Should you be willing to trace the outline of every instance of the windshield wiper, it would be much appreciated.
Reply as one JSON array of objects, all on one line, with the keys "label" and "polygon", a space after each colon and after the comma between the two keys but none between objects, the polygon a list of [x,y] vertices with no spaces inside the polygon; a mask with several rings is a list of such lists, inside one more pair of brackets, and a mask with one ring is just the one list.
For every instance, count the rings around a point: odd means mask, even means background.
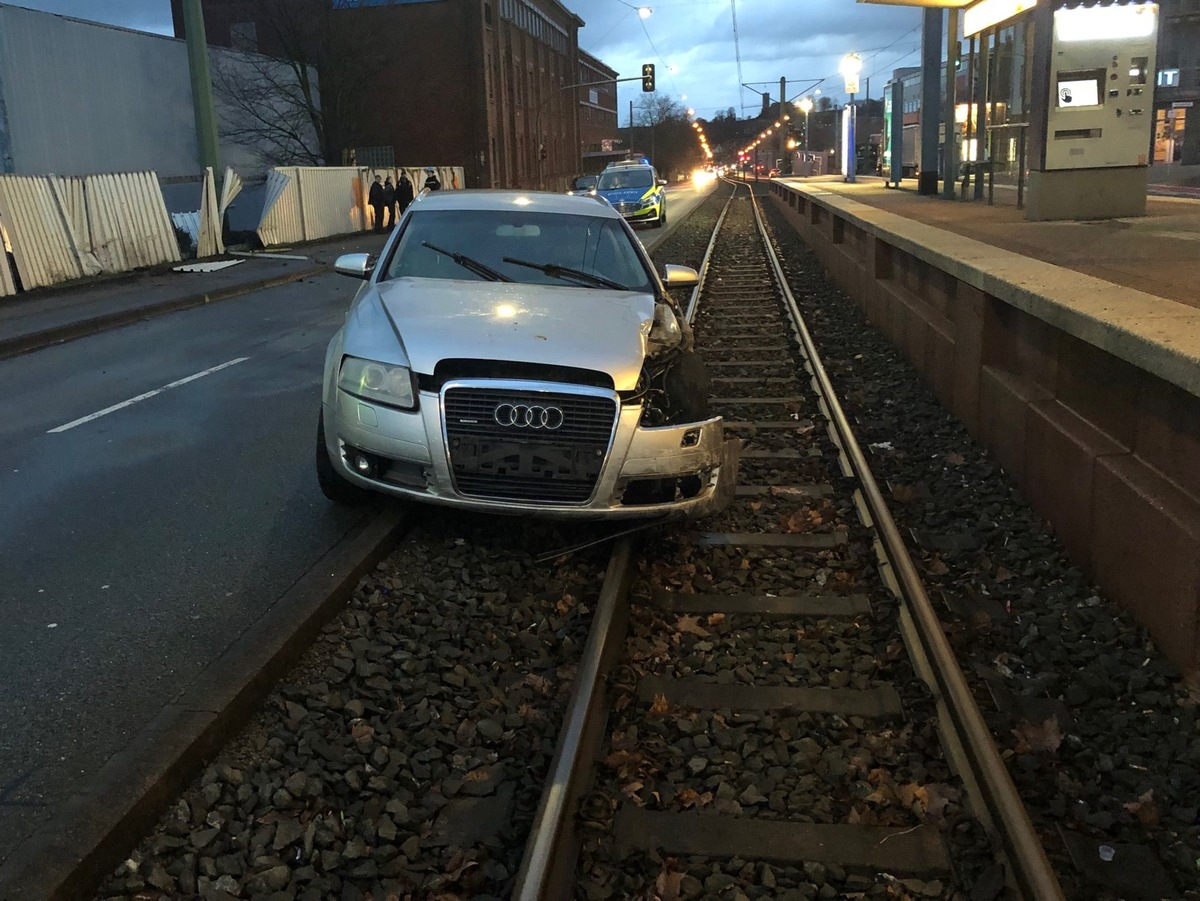
[{"label": "windshield wiper", "polygon": [[554,264],[541,264],[510,257],[504,257],[503,261],[512,264],[538,270],[554,278],[572,278],[590,283],[594,286],[626,291],[630,290],[628,287],[608,278],[581,270]]},{"label": "windshield wiper", "polygon": [[444,249],[423,240],[422,246],[451,258],[454,262],[481,277],[491,281],[511,282],[512,279],[476,260],[460,253]]}]

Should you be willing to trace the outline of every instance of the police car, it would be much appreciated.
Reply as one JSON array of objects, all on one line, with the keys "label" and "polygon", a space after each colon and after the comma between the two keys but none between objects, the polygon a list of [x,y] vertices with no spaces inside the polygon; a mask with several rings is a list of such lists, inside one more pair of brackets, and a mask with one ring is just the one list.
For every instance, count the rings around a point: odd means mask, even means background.
[{"label": "police car", "polygon": [[665,180],[659,179],[656,170],[644,159],[640,161],[627,161],[612,163],[601,173],[594,192],[606,200],[631,224],[647,223],[660,228],[666,221],[666,209]]}]

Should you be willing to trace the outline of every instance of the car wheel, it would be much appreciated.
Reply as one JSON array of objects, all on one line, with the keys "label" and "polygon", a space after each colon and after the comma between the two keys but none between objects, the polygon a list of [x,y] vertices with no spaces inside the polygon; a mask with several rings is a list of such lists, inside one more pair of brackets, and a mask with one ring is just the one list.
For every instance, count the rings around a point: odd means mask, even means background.
[{"label": "car wheel", "polygon": [[319,414],[315,453],[315,459],[318,483],[325,497],[336,504],[351,506],[361,505],[371,500],[371,493],[346,479],[339,473],[330,459],[326,445],[322,410]]}]

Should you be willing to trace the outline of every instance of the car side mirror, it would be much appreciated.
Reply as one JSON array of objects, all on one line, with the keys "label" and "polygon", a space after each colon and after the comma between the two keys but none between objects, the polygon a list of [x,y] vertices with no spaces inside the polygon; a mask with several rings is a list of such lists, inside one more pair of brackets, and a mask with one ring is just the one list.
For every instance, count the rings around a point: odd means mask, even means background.
[{"label": "car side mirror", "polygon": [[354,253],[339,256],[336,260],[334,266],[335,271],[340,274],[364,280],[370,278],[376,265],[368,253]]},{"label": "car side mirror", "polygon": [[661,187],[666,186],[667,186],[668,182],[664,179],[661,179],[657,180],[657,185]]},{"label": "car side mirror", "polygon": [[689,267],[675,264],[666,264],[664,268],[664,281],[669,288],[695,286],[699,281],[699,275],[696,270]]}]

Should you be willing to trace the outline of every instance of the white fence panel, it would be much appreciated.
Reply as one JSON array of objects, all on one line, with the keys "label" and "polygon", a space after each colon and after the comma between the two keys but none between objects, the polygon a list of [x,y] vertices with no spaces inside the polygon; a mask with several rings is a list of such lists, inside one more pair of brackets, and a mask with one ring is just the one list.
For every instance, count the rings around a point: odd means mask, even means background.
[{"label": "white fence panel", "polygon": [[117,272],[179,260],[179,248],[155,173],[151,172],[89,176],[82,178],[0,176],[0,213],[12,250],[22,285],[27,290],[102,272]]},{"label": "white fence panel", "polygon": [[325,237],[361,231],[366,227],[363,212],[364,201],[359,168],[302,168],[297,171],[300,194],[301,209],[305,240],[314,240]]},{"label": "white fence panel", "polygon": [[268,174],[268,192],[258,232],[264,246],[310,241],[330,236],[362,231],[365,226],[361,172],[359,168],[277,167]]},{"label": "white fence panel", "polygon": [[299,194],[296,178],[291,174],[296,167],[281,168],[269,170],[263,214],[257,232],[264,246],[275,246],[303,241],[303,231],[301,223]]},{"label": "white fence panel", "polygon": [[180,260],[179,248],[157,178],[152,172],[87,176],[84,181],[92,250],[104,271],[114,273]]},{"label": "white fence panel", "polygon": [[[374,227],[373,214],[366,202],[369,187],[376,174],[397,180],[400,168],[318,167],[277,167],[268,173],[267,194],[258,234],[265,247],[316,240],[337,235],[364,231]],[[444,189],[458,188],[464,183],[463,167],[437,167],[436,171]],[[418,194],[422,188],[426,177],[423,167],[404,167]]]},{"label": "white fence panel", "polygon": [[50,177],[0,176],[0,218],[5,224],[22,284],[26,290],[84,276],[76,249],[72,247],[67,221],[56,199]]},{"label": "white fence panel", "polygon": [[16,286],[11,273],[6,250],[11,246],[4,225],[3,215],[0,215],[0,297],[8,296],[16,293]]}]

